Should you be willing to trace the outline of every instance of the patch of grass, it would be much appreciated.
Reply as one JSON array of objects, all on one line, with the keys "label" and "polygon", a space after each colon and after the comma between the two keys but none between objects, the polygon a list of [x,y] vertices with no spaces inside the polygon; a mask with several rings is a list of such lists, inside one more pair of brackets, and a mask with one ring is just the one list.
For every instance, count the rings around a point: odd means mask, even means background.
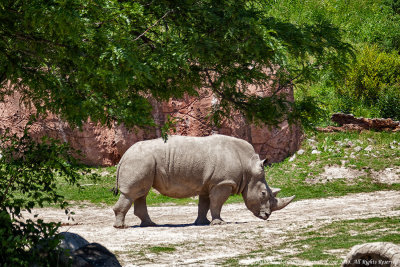
[{"label": "patch of grass", "polygon": [[[285,196],[296,195],[296,200],[314,198],[320,198],[332,196],[342,196],[350,193],[369,192],[384,190],[400,190],[400,184],[382,184],[370,178],[369,170],[372,169],[377,171],[400,165],[400,135],[396,133],[378,132],[364,132],[362,133],[309,133],[305,139],[301,149],[305,151],[300,156],[297,152],[294,159],[290,161],[289,159],[266,168],[266,180],[271,187],[278,187],[282,189],[281,196]],[[324,183],[309,184],[306,180],[317,180],[324,171],[324,167],[336,165],[361,170],[365,170],[365,175],[352,180],[350,182],[345,179],[333,179]],[[320,154],[312,154],[313,150],[318,151]]]},{"label": "patch of grass", "polygon": [[176,251],[176,248],[174,247],[159,246],[155,246],[153,247],[149,247],[149,251],[152,253],[170,253]]},{"label": "patch of grass", "polygon": [[[146,262],[147,264],[152,263],[154,263],[154,259],[152,257],[148,257],[147,252],[148,252],[147,248],[141,248],[141,249],[125,251],[113,251],[117,258],[123,266],[124,265],[130,263],[131,263],[133,259],[139,266],[141,262]],[[129,261],[124,263],[124,262],[128,257]]]},{"label": "patch of grass", "polygon": [[260,254],[261,253],[265,253],[265,250],[263,249],[259,249],[251,251],[250,252],[244,255],[240,255],[236,257],[226,259],[225,261],[221,263],[221,265],[226,266],[242,266],[242,264],[240,264],[240,260],[245,259],[253,258]]},{"label": "patch of grass", "polygon": [[230,258],[228,259],[224,262],[221,264],[224,266],[239,266],[239,259],[237,258]]},{"label": "patch of grass", "polygon": [[342,181],[333,181],[325,184],[307,185],[303,184],[289,185],[282,185],[278,186],[283,190],[280,196],[287,196],[296,195],[296,200],[316,198],[334,197],[343,196],[352,193],[371,192],[385,190],[400,190],[400,184],[395,184],[391,185],[369,182],[361,181],[355,184],[349,185]]},{"label": "patch of grass", "polygon": [[80,202],[86,201],[97,204],[103,203],[108,204],[114,203],[118,200],[118,196],[114,196],[111,190],[115,185],[115,177],[116,167],[108,167],[106,168],[93,168],[91,173],[97,173],[99,177],[95,180],[89,179],[85,177],[80,181],[80,186],[73,186],[69,184],[61,179],[58,184],[57,190],[58,194],[64,196],[67,201]]},{"label": "patch of grass", "polygon": [[312,261],[326,260],[331,261],[338,260],[339,262],[338,256],[331,253],[328,251],[343,249],[349,250],[353,246],[361,243],[374,242],[387,242],[400,243],[400,230],[399,225],[400,221],[400,217],[390,218],[374,218],[339,221],[326,225],[314,230],[301,233],[297,241],[291,242],[291,246],[296,248],[301,251],[293,256]]},{"label": "patch of grass", "polygon": [[[253,263],[252,266],[299,266],[295,263],[306,263],[313,266],[339,266],[342,262],[342,257],[355,245],[370,242],[392,242],[396,244],[400,244],[400,230],[399,225],[400,221],[400,217],[391,217],[381,218],[376,217],[372,218],[337,221],[320,226],[308,226],[289,233],[287,236],[287,241],[276,247],[270,247],[255,251],[244,255],[240,255],[233,258],[226,259],[223,265],[230,265],[239,266],[242,259],[248,259],[252,257],[260,258],[260,260]],[[270,256],[274,256],[271,260]]]}]

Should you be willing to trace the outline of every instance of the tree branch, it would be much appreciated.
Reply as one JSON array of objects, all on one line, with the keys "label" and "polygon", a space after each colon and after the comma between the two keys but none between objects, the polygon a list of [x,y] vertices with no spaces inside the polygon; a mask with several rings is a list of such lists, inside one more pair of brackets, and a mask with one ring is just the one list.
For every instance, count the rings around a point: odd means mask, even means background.
[{"label": "tree branch", "polygon": [[[155,49],[156,48],[154,44],[153,45],[154,41],[153,40],[143,35],[140,36],[139,34],[140,38],[141,39],[142,39],[144,43],[148,45],[149,47],[150,45],[151,50],[154,51]],[[133,33],[138,34],[137,32],[133,32]]]},{"label": "tree branch", "polygon": [[170,13],[174,11],[172,10],[168,10],[170,11],[167,11],[164,15],[148,28],[142,33],[133,40],[134,41],[136,41],[146,34],[149,30],[155,26],[162,20]]},{"label": "tree branch", "polygon": [[[278,89],[274,92],[272,96],[274,96],[285,87],[289,85],[293,85],[293,82],[299,78],[300,78],[301,74],[302,76],[304,72],[305,72],[303,67],[303,69],[299,74],[294,77],[290,79],[286,82],[282,84],[279,85]],[[319,64],[318,66],[314,66],[313,69],[319,69]]]},{"label": "tree branch", "polygon": [[216,93],[223,99],[237,106],[242,109],[246,109],[249,105],[249,103],[242,101],[238,101],[232,97],[227,95],[219,90],[218,89],[213,82],[210,74],[208,70],[209,69],[206,69],[204,70],[210,83],[213,90]]}]

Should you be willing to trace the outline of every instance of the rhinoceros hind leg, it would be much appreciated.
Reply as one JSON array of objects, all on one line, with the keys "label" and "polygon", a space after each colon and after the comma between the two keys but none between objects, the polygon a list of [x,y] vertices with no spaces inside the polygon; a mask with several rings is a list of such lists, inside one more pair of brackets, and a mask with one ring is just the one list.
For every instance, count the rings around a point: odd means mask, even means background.
[{"label": "rhinoceros hind leg", "polygon": [[121,192],[119,199],[115,205],[114,204],[113,210],[115,214],[115,220],[114,227],[117,228],[125,228],[125,224],[124,223],[126,214],[131,207],[132,205],[132,200],[128,198],[123,194]]},{"label": "rhinoceros hind leg", "polygon": [[211,222],[207,219],[207,215],[210,205],[210,199],[208,195],[200,195],[199,197],[198,212],[198,216],[194,223],[196,225],[209,225],[210,223]]},{"label": "rhinoceros hind leg", "polygon": [[134,214],[140,218],[141,219],[141,223],[140,225],[141,227],[156,226],[156,225],[150,218],[147,210],[146,199],[146,195],[135,200],[134,201]]},{"label": "rhinoceros hind leg", "polygon": [[213,188],[210,193],[210,209],[212,218],[211,225],[218,225],[225,224],[220,215],[221,210],[222,206],[229,197],[232,191],[232,187],[229,185],[221,185]]}]

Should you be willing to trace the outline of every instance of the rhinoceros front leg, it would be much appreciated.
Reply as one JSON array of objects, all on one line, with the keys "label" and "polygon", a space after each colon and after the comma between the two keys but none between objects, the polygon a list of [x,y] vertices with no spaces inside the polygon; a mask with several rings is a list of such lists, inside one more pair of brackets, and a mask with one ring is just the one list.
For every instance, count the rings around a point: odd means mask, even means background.
[{"label": "rhinoceros front leg", "polygon": [[209,225],[210,223],[210,222],[207,218],[207,214],[210,207],[210,199],[208,195],[200,195],[199,197],[198,212],[198,216],[195,222],[193,223],[196,225]]},{"label": "rhinoceros front leg", "polygon": [[124,228],[125,226],[125,224],[124,223],[126,214],[131,207],[132,205],[132,200],[127,197],[123,194],[121,192],[119,199],[115,205],[114,204],[113,210],[115,214],[115,220],[114,227],[117,228]]},{"label": "rhinoceros front leg", "polygon": [[146,202],[146,196],[144,196],[139,198],[134,201],[134,214],[140,218],[141,219],[141,223],[140,226],[143,227],[154,226],[156,225],[150,218],[148,214]]},{"label": "rhinoceros front leg", "polygon": [[210,193],[210,209],[212,218],[211,225],[219,225],[227,223],[221,219],[220,214],[223,205],[230,195],[232,191],[232,187],[229,185],[218,185],[212,189]]}]

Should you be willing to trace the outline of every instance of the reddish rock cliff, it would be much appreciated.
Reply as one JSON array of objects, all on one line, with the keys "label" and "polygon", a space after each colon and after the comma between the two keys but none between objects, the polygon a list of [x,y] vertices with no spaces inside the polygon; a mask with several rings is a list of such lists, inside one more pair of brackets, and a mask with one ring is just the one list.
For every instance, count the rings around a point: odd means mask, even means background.
[{"label": "reddish rock cliff", "polygon": [[[248,124],[242,115],[238,113],[233,114],[229,120],[223,121],[220,128],[213,127],[211,123],[206,119],[211,109],[218,101],[209,90],[202,90],[197,97],[187,96],[180,100],[172,99],[162,104],[152,100],[154,120],[161,125],[168,115],[179,118],[176,135],[204,136],[216,133],[234,136],[249,141],[262,158],[268,157],[270,162],[279,162],[299,148],[302,133],[299,126],[289,125],[285,122],[277,127],[259,127]],[[161,132],[157,129],[137,130],[128,130],[122,125],[116,125],[110,128],[104,127],[91,122],[85,123],[81,130],[72,128],[52,113],[45,118],[33,124],[30,132],[33,137],[38,138],[45,135],[69,142],[73,148],[81,151],[84,156],[82,162],[89,165],[97,165],[108,166],[116,164],[127,149],[137,141],[151,139],[159,137]],[[32,112],[20,102],[19,93],[12,96],[6,97],[4,102],[0,102],[0,131],[2,132],[9,127],[12,133],[21,134]],[[253,93],[263,96],[271,95],[270,90],[256,87],[250,89]],[[293,94],[292,89],[288,88],[284,91],[288,96],[293,101]]]}]

